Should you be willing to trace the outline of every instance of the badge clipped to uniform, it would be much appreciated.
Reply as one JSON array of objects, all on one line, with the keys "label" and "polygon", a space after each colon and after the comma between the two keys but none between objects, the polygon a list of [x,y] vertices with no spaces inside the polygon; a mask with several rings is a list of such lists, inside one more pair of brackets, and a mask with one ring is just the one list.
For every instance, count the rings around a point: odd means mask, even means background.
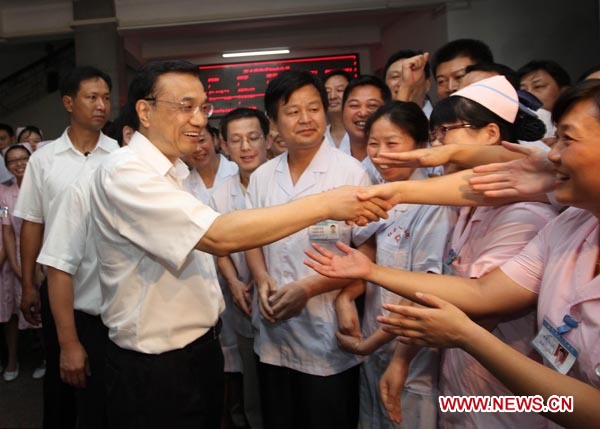
[{"label": "badge clipped to uniform", "polygon": [[8,207],[4,206],[5,207],[0,207],[0,219],[3,219],[8,217]]},{"label": "badge clipped to uniform", "polygon": [[562,374],[567,374],[574,364],[578,356],[578,351],[562,336],[567,332],[578,327],[578,322],[567,314],[563,319],[565,325],[555,328],[544,318],[543,325],[535,339],[532,341],[532,345],[549,364],[556,370]]},{"label": "badge clipped to uniform", "polygon": [[312,241],[331,241],[336,242],[340,239],[340,235],[339,226],[337,221],[328,221],[330,220],[318,222],[317,224],[313,225],[308,228],[309,239]]}]

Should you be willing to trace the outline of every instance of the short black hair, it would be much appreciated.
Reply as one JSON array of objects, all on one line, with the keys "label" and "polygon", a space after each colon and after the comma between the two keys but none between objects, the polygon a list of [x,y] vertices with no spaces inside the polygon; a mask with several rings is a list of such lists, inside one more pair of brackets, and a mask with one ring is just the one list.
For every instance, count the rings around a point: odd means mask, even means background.
[{"label": "short black hair", "polygon": [[520,82],[519,77],[516,71],[509,67],[503,64],[495,63],[476,63],[466,67],[466,73],[469,73],[473,71],[494,72],[505,77],[512,86],[517,90],[518,90],[520,86]]},{"label": "short black hair", "polygon": [[444,45],[436,51],[433,57],[432,62],[434,74],[437,74],[437,69],[441,63],[447,62],[459,57],[468,57],[475,63],[493,63],[494,61],[493,55],[489,46],[480,40],[470,39],[457,39]]},{"label": "short black hair", "polygon": [[156,85],[160,76],[167,73],[179,73],[192,75],[200,80],[199,70],[197,66],[189,62],[181,60],[167,60],[165,61],[152,61],[147,63],[140,67],[130,84],[128,90],[128,98],[124,109],[130,109],[131,114],[135,114],[135,129],[139,130],[139,118],[135,106],[138,100],[155,97]]},{"label": "short black hair", "polygon": [[288,102],[292,94],[297,90],[305,86],[310,85],[314,86],[317,90],[320,96],[323,105],[324,111],[327,111],[328,105],[327,94],[323,83],[318,77],[307,71],[290,70],[282,72],[278,75],[269,83],[265,92],[264,102],[266,114],[273,120],[277,120],[279,104],[284,104]]},{"label": "short black hair", "polygon": [[362,75],[357,78],[351,81],[350,81],[348,85],[344,91],[342,102],[343,107],[346,103],[348,98],[351,93],[355,88],[365,86],[372,86],[378,88],[380,91],[381,97],[384,103],[390,102],[392,98],[391,96],[391,92],[389,88],[382,79],[372,75]]},{"label": "short black hair", "polygon": [[74,97],[79,90],[81,82],[90,79],[101,79],[105,81],[110,90],[112,90],[112,80],[108,74],[92,66],[80,66],[72,69],[62,76],[59,87],[61,96],[69,96]]},{"label": "short black hair", "polygon": [[[552,112],[552,121],[558,124],[564,115],[576,104],[582,101],[589,100],[595,104],[597,108],[597,112],[600,112],[600,79],[588,79],[580,82],[562,92],[554,104]],[[600,117],[595,118],[600,122]]]},{"label": "short black hair", "polygon": [[[385,65],[383,74],[383,78],[386,79],[387,72],[391,65],[400,59],[411,58],[418,55],[423,54],[423,51],[419,50],[411,50],[405,49],[407,50],[401,50],[396,52],[389,57]],[[431,70],[429,62],[427,62],[424,69],[424,73],[426,78],[430,78],[431,74]]]},{"label": "short black hair", "polygon": [[206,127],[206,129],[212,137],[214,139],[216,139],[216,143],[218,143],[220,142],[219,137],[219,129],[209,124],[207,124]]},{"label": "short black hair", "polygon": [[269,132],[269,121],[265,114],[261,111],[256,109],[246,108],[237,108],[227,113],[222,119],[220,124],[220,128],[221,134],[224,140],[227,141],[228,129],[228,124],[233,121],[244,118],[256,118],[265,137]]},{"label": "short black hair", "polygon": [[559,88],[571,85],[571,80],[569,75],[566,70],[553,60],[535,60],[529,62],[520,68],[517,72],[521,80],[525,75],[535,71],[542,70],[548,73],[554,80]]},{"label": "short black hair", "polygon": [[329,79],[330,78],[336,76],[340,76],[344,77],[349,83],[353,78],[352,75],[344,70],[340,69],[336,69],[330,71],[326,73],[323,79],[323,83],[325,84]]},{"label": "short black hair", "polygon": [[15,132],[12,126],[9,125],[4,123],[0,123],[0,130],[2,130],[6,131],[9,135],[10,137],[14,137],[15,136]]},{"label": "short black hair", "polygon": [[426,146],[429,138],[428,127],[428,119],[420,107],[415,102],[391,101],[379,107],[378,110],[367,119],[365,127],[365,133],[369,135],[373,124],[379,119],[383,117],[387,118],[390,122],[401,129],[415,140],[416,148],[421,148]]}]

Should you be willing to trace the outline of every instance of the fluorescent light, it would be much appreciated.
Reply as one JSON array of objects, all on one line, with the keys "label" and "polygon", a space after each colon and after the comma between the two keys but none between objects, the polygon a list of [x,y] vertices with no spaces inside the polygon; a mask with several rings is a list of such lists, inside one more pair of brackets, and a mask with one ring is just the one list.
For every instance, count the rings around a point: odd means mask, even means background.
[{"label": "fluorescent light", "polygon": [[255,51],[247,51],[231,52],[223,53],[222,56],[224,58],[232,58],[239,57],[258,56],[270,55],[285,54],[289,54],[290,50],[286,48],[265,50]]}]

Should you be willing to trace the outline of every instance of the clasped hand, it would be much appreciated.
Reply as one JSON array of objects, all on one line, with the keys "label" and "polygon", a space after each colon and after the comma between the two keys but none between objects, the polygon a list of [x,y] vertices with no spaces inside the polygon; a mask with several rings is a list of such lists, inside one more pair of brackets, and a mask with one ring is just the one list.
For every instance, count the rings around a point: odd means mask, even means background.
[{"label": "clasped hand", "polygon": [[266,320],[273,323],[282,320],[286,320],[299,314],[306,305],[309,297],[305,287],[301,281],[291,282],[278,289],[276,281],[270,277],[258,284],[259,294],[259,307],[262,317]]}]

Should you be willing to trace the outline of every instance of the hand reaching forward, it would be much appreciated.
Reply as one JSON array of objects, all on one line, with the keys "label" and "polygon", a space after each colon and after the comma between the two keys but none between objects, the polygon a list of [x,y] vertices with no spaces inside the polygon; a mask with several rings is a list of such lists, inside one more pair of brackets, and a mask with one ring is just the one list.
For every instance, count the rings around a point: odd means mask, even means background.
[{"label": "hand reaching forward", "polygon": [[380,153],[378,157],[371,159],[375,164],[399,167],[409,167],[413,168],[441,166],[451,162],[451,146],[439,146],[419,149],[403,152]]},{"label": "hand reaching forward", "polygon": [[433,295],[418,293],[416,295],[420,302],[428,307],[420,307],[401,305],[384,304],[383,308],[395,314],[388,316],[380,316],[377,320],[382,326],[384,331],[397,336],[399,341],[405,344],[432,347],[462,347],[466,342],[470,330],[478,326],[466,314],[453,305]]},{"label": "hand reaching forward", "polygon": [[311,259],[305,261],[305,264],[313,269],[320,274],[327,277],[338,278],[364,279],[371,271],[373,263],[365,254],[341,242],[337,242],[335,246],[345,254],[344,256],[337,255],[314,243],[312,245],[315,251],[305,251],[305,254]]},{"label": "hand reaching forward", "polygon": [[479,166],[474,168],[475,173],[489,173],[484,175],[476,176],[470,179],[470,184],[475,191],[482,192],[488,197],[504,197],[527,196],[546,193],[554,190],[555,180],[555,170],[552,163],[547,156],[547,152],[535,147],[503,142],[503,146],[510,151],[525,154],[524,158],[502,163],[496,163]]},{"label": "hand reaching forward", "polygon": [[393,205],[383,199],[377,197],[358,199],[358,193],[363,192],[367,189],[353,186],[342,186],[326,192],[326,202],[330,218],[335,220],[350,221],[360,225],[365,225],[369,222],[376,221],[382,218],[388,219],[387,211],[391,209]]}]

